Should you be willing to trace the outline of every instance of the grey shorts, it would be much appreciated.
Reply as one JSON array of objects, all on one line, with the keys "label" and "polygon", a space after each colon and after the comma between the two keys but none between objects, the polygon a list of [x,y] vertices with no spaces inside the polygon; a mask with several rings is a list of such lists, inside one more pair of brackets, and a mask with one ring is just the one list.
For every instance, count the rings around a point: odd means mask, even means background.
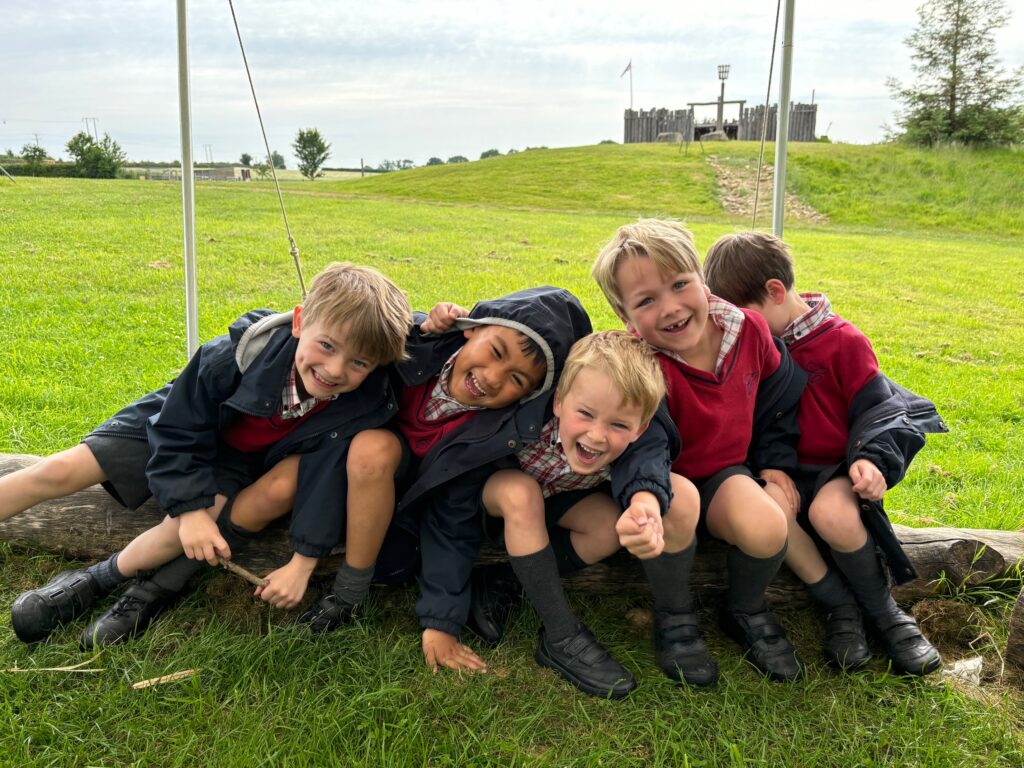
[{"label": "grey shorts", "polygon": [[[147,483],[146,468],[151,455],[148,441],[141,438],[94,432],[84,438],[82,442],[90,449],[107,478],[101,485],[119,503],[131,510],[138,509],[152,494]],[[217,492],[231,498],[243,488],[251,484],[264,473],[264,453],[242,453],[222,443],[219,447],[215,467]]]}]

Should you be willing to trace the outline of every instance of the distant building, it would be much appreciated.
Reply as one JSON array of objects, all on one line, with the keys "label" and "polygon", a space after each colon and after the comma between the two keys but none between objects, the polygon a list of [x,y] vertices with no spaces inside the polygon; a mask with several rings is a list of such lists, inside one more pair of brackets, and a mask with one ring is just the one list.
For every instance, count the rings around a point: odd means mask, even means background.
[{"label": "distant building", "polygon": [[[684,110],[654,109],[647,111],[626,109],[624,123],[624,143],[644,143],[657,141],[660,134],[680,134],[683,141],[699,140],[703,135],[714,132],[716,128],[715,119],[695,123],[693,105]],[[723,130],[730,139],[745,141],[760,141],[765,112],[764,105],[746,108],[740,101],[739,117],[731,121],[724,119]],[[815,141],[817,104],[797,104],[790,105],[789,141]],[[768,111],[765,140],[775,141],[777,126],[777,105],[772,105]]]}]

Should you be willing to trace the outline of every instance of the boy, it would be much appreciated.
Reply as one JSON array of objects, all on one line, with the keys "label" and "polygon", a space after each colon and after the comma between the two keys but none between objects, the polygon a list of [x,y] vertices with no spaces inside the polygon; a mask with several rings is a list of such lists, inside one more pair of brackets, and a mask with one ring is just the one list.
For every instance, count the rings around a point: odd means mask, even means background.
[{"label": "boy", "polygon": [[[619,330],[586,335],[572,347],[552,400],[550,417],[541,430],[540,439],[517,450],[518,469],[498,470],[485,483],[481,500],[488,515],[504,519],[504,539],[512,569],[543,622],[535,660],[590,695],[620,699],[636,687],[633,676],[607,653],[569,608],[561,585],[558,556],[552,545],[567,536],[583,565],[598,562],[623,546],[642,560],[655,596],[655,647],[658,663],[670,678],[708,686],[717,680],[717,668],[708,657],[689,598],[688,580],[693,558],[699,505],[693,485],[674,475],[674,498],[663,520],[659,498],[650,491],[635,492],[624,514],[608,494],[613,464],[645,433],[665,394],[664,377],[650,349],[642,341]],[[664,450],[663,471],[667,480],[670,452]],[[575,646],[583,649],[585,637],[590,652],[573,652]]]},{"label": "boy", "polygon": [[727,560],[729,579],[727,600],[719,618],[723,630],[743,647],[747,658],[763,673],[775,680],[797,680],[803,668],[780,625],[764,603],[764,593],[785,557],[787,528],[785,513],[761,485],[779,483],[796,465],[795,412],[804,380],[783,349],[776,346],[764,321],[756,312],[742,310],[712,295],[703,282],[701,268],[691,233],[675,221],[643,220],[620,228],[595,261],[592,273],[616,314],[632,332],[654,347],[667,381],[669,411],[681,434],[682,449],[671,468],[693,482],[699,491],[702,521],[710,534],[732,545]]},{"label": "boy", "polygon": [[[376,368],[402,358],[411,311],[404,295],[376,269],[335,263],[318,275],[304,304],[281,316],[260,309],[242,316],[226,334],[203,345],[175,381],[132,404],[100,426],[75,447],[0,480],[0,520],[47,499],[65,495],[99,482],[127,508],[135,509],[152,494],[169,517],[110,558],[84,570],[63,572],[43,588],[22,594],[12,608],[12,626],[26,643],[44,639],[58,626],[72,620],[133,575],[162,565],[152,577],[131,586],[116,604],[82,633],[82,648],[108,644],[145,631],[151,621],[176,598],[204,560],[212,564],[244,547],[261,525],[246,526],[246,521],[272,516],[260,507],[281,503],[257,494],[239,495],[234,515],[229,511],[234,495],[287,455],[300,474],[291,533],[297,560],[271,574],[264,598],[280,603],[308,560],[327,553],[341,536],[346,479],[341,463],[354,433],[386,422],[397,410],[386,372]],[[348,527],[385,513],[384,529],[392,510],[350,507]],[[363,542],[375,558],[374,542]],[[354,487],[360,478],[347,478]]]},{"label": "boy", "polygon": [[[721,237],[708,252],[705,269],[709,286],[717,294],[763,315],[773,333],[784,341],[797,364],[810,375],[800,406],[799,467],[793,476],[801,499],[800,514],[791,516],[787,562],[827,614],[825,656],[830,664],[848,670],[865,664],[870,656],[860,616],[863,608],[898,673],[924,675],[941,667],[940,655],[924,637],[914,619],[902,611],[892,599],[875,544],[884,552],[897,584],[916,576],[893,532],[882,505],[885,492],[903,478],[910,461],[924,443],[924,432],[947,431],[930,402],[898,387],[882,375],[869,340],[851,324],[832,312],[828,299],[820,293],[798,294],[788,245],[772,235],[750,232]],[[824,542],[825,555],[840,573],[827,565],[811,535]]]}]

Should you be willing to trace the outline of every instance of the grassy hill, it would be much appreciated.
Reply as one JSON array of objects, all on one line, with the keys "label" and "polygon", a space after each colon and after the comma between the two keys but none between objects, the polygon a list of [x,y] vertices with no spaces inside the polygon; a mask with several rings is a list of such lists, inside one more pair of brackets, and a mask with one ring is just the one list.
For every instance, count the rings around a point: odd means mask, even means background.
[{"label": "grassy hill", "polygon": [[[675,217],[687,221],[734,219],[739,223],[750,220],[726,215],[720,201],[716,175],[709,162],[712,158],[748,177],[753,187],[759,147],[755,142],[692,144],[682,152],[677,146],[661,144],[605,145],[553,150],[541,149],[464,164],[425,167],[348,182],[317,181],[294,189],[449,203],[560,211],[598,212]],[[977,233],[996,238],[1024,234],[1024,150],[925,150],[892,145],[841,145],[792,143],[789,152],[787,186],[797,197],[838,224],[885,230],[911,229]],[[765,165],[774,163],[774,143],[765,145]],[[768,213],[771,203],[770,193],[761,199],[759,210]]]}]

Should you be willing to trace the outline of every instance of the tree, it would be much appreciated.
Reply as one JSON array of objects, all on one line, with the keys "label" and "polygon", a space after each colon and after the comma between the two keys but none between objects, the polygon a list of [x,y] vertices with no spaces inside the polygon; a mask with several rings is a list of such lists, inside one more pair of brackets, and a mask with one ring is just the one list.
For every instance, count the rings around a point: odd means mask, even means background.
[{"label": "tree", "polygon": [[48,157],[46,150],[36,144],[25,144],[21,151],[21,156],[24,160],[26,164],[34,175]]},{"label": "tree", "polygon": [[89,178],[114,178],[119,168],[124,164],[126,157],[119,145],[106,132],[101,140],[97,142],[87,133],[83,131],[71,138],[66,145],[66,150],[75,162],[79,175]]},{"label": "tree", "polygon": [[498,149],[490,149],[481,153],[480,158],[481,160],[493,157],[496,157],[502,155]]},{"label": "tree", "polygon": [[300,129],[292,146],[298,161],[298,168],[302,174],[311,181],[318,177],[323,175],[321,168],[330,154],[330,144],[326,142],[316,128]]},{"label": "tree", "polygon": [[912,143],[930,146],[943,141],[968,144],[995,144],[1019,141],[1024,137],[1024,107],[1015,101],[1024,82],[1024,67],[1007,76],[998,59],[995,48],[994,31],[1006,25],[1009,19],[1005,0],[930,0],[918,9],[919,19],[917,28],[905,41],[910,48],[917,81],[908,87],[892,77],[887,83],[894,96],[903,105],[896,121],[904,131],[901,138]]},{"label": "tree", "polygon": [[440,158],[436,157],[432,157],[428,159],[426,166],[432,166],[445,164],[444,160]]},{"label": "tree", "polygon": [[277,151],[275,149],[272,153],[270,160],[272,164],[275,169],[285,169],[286,167],[284,157]]},{"label": "tree", "polygon": [[256,163],[251,167],[259,179],[264,180],[270,176],[271,166],[267,163]]},{"label": "tree", "polygon": [[456,156],[449,157],[447,161],[448,164],[469,162],[467,158],[463,156],[459,155],[454,155]]},{"label": "tree", "polygon": [[253,158],[249,153],[243,153],[240,157],[240,162],[243,167],[251,167]]}]

